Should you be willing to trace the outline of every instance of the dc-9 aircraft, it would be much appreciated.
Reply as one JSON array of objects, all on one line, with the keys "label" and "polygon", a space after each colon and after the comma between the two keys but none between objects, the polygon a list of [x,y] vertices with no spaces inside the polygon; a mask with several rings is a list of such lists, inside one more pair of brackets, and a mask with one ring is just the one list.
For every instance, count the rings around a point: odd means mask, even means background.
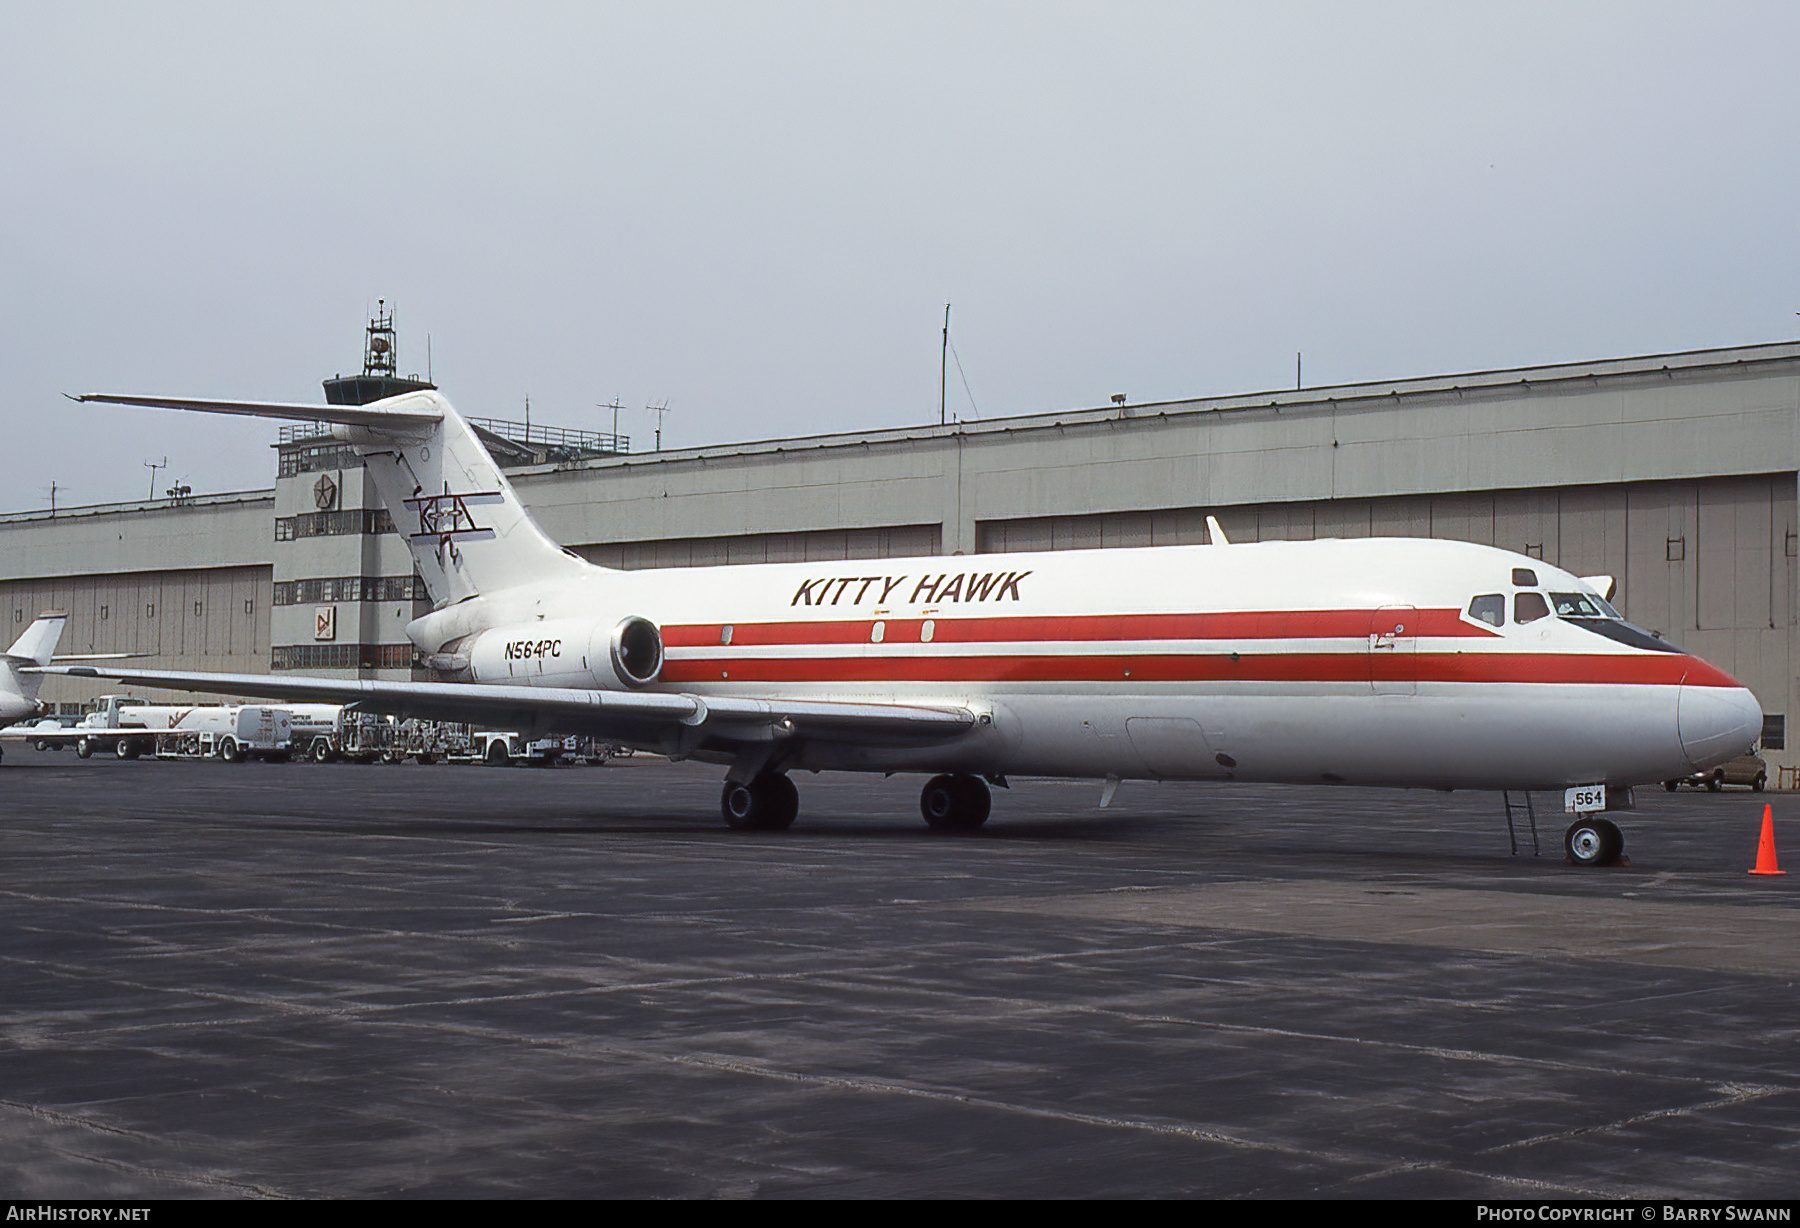
[{"label": "dc-9 aircraft", "polygon": [[556,734],[577,733],[728,765],[720,808],[732,828],[783,830],[798,814],[797,770],[928,774],[920,809],[933,828],[972,829],[989,817],[992,784],[1016,774],[1084,778],[1235,781],[1509,790],[1584,789],[1564,847],[1577,864],[1610,864],[1623,848],[1617,826],[1592,812],[1627,804],[1628,786],[1700,772],[1744,752],[1761,733],[1759,701],[1731,676],[1622,619],[1606,601],[1612,585],[1492,547],[1444,540],[1370,539],[1227,544],[1215,523],[1211,545],[626,571],[597,567],[558,545],[539,528],[474,433],[439,392],[424,389],[362,406],[324,406],[89,394],[80,400],[321,422],[362,455],[384,502],[408,542],[435,608],[406,629],[420,657],[444,682],[378,682],[60,665],[50,670],[225,694],[356,703],[366,710]]}]

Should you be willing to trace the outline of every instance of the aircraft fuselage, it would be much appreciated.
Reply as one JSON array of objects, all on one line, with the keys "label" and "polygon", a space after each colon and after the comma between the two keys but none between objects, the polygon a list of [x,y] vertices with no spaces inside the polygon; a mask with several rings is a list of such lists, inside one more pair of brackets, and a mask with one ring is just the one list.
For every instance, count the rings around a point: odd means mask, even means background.
[{"label": "aircraft fuselage", "polygon": [[[795,747],[785,767],[1511,789],[1638,783],[1681,776],[1739,754],[1760,734],[1760,705],[1730,675],[1641,633],[1602,634],[1593,618],[1553,614],[1572,595],[1606,608],[1587,583],[1556,567],[1490,547],[1440,540],[1362,539],[761,565],[591,574],[464,601],[414,623],[414,642],[468,682],[712,695],[764,695],[961,705],[982,720],[958,738],[931,746],[808,744]],[[635,618],[661,631],[658,669],[620,655],[620,626]],[[1629,629],[1606,609],[1605,623]]]}]

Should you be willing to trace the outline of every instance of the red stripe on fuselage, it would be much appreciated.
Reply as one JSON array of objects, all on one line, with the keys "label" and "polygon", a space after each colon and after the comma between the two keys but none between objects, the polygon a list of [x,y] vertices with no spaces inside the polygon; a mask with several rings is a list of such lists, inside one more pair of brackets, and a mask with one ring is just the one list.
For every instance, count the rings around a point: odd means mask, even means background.
[{"label": "red stripe on fuselage", "polygon": [[[933,642],[947,643],[1144,641],[1153,640],[1238,640],[1360,638],[1370,634],[1378,609],[1368,609],[1149,614],[982,617],[935,616]],[[869,643],[876,621],[884,623],[884,642],[918,642],[924,618],[688,625],[663,627],[664,644],[669,647],[705,647],[721,645],[725,625],[732,626],[730,645],[750,647]],[[1386,612],[1413,635],[1431,638],[1497,638],[1500,631],[1464,618],[1458,609],[1395,609]]]},{"label": "red stripe on fuselage", "polygon": [[1570,683],[1579,684],[1741,686],[1731,675],[1686,654],[1652,652],[1611,654],[1473,652],[1467,653],[1396,653],[1345,652],[1269,654],[1041,654],[819,657],[746,657],[667,660],[660,679],[667,683],[719,681],[903,683],[912,682],[1333,682]]}]

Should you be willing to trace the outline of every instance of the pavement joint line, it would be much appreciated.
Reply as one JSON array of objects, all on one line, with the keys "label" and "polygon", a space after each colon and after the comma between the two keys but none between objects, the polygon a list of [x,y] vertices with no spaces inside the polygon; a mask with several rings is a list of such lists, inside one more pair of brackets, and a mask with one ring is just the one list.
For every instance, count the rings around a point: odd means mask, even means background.
[{"label": "pavement joint line", "polygon": [[145,1142],[159,1142],[163,1141],[154,1136],[122,1127],[109,1125],[75,1113],[9,1099],[0,1099],[0,1109],[11,1109],[54,1124],[75,1126],[85,1129],[126,1137]]},{"label": "pavement joint line", "polygon": [[121,1173],[174,1183],[229,1191],[250,1197],[268,1200],[293,1200],[296,1196],[261,1184],[201,1173],[179,1173],[168,1169],[134,1164],[108,1157],[55,1148],[56,1153],[66,1158],[92,1163]]},{"label": "pavement joint line", "polygon": [[[178,1174],[170,1170],[135,1165],[112,1158],[56,1148],[58,1154],[102,1165],[122,1172],[191,1184],[195,1183],[244,1192],[267,1198],[289,1198],[287,1194],[262,1185],[202,1174]],[[104,1122],[83,1114],[10,1099],[0,1099],[0,1109],[12,1110],[50,1124],[70,1127],[85,1131],[130,1139],[137,1142],[164,1147],[167,1141],[157,1136]]]},{"label": "pavement joint line", "polygon": [[1621,1190],[1553,1182],[1510,1174],[1489,1172],[1433,1161],[1420,1161],[1394,1165],[1379,1171],[1346,1178],[1346,1184],[1361,1184],[1401,1174],[1416,1172],[1439,1172],[1520,1187],[1549,1195],[1609,1201],[1677,1197],[1679,1193],[1664,1191],[1652,1192],[1637,1186]]},{"label": "pavement joint line", "polygon": [[[903,976],[903,970],[885,966],[814,971],[726,973],[510,993],[390,1003],[344,1002],[329,1008],[277,997],[231,995],[184,986],[162,987],[161,992],[349,1022],[385,1023],[400,1013],[433,1008],[488,1005],[501,1003],[750,983],[809,983],[821,988],[866,989],[869,982],[838,981],[849,974]],[[1014,1013],[1037,1015],[1084,1014],[1207,1030],[1389,1049],[1452,1060],[1593,1074],[1598,1068],[1589,1064],[1333,1034],[1130,1011],[1098,1006],[1066,1007],[1019,997],[961,998],[1014,1009]],[[1678,1083],[1711,1080],[1704,1076],[1683,1077],[1642,1071],[1614,1072]],[[102,1026],[70,1035],[106,1035],[128,1030],[155,1030],[176,1024],[159,1024],[129,1029]],[[1757,1096],[1786,1094],[1800,1089],[1770,1085],[1757,1088]],[[1528,1145],[1534,1140],[1519,1140],[1489,1151]],[[915,992],[918,987],[910,981],[896,988]],[[154,986],[117,982],[135,988],[154,990]],[[182,1027],[200,1026],[199,1021],[184,1021]],[[1585,1127],[1582,1132],[1613,1127]],[[1684,1110],[1664,1110],[1654,1116]],[[428,1022],[411,1025],[430,1027]]]},{"label": "pavement joint line", "polygon": [[1595,1134],[1616,1132],[1642,1123],[1669,1118],[1693,1116],[1704,1112],[1773,1097],[1794,1094],[1798,1089],[1759,1085],[1724,1084],[1714,1086],[1713,1090],[1724,1094],[1713,1099],[1690,1105],[1654,1110],[1613,1121],[1564,1131],[1553,1132],[1490,1147],[1479,1153],[1485,1155],[1517,1150],[1549,1142],[1565,1141]]}]

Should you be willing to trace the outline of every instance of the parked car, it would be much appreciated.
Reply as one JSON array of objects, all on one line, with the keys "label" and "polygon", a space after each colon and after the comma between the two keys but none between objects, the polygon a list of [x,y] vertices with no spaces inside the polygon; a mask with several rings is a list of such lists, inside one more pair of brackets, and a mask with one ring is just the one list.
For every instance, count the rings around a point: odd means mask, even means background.
[{"label": "parked car", "polygon": [[1664,788],[1673,793],[1679,786],[1704,787],[1715,792],[1727,785],[1746,787],[1756,792],[1765,791],[1767,779],[1767,764],[1759,754],[1752,752],[1738,757],[1719,767],[1678,779],[1665,781]]}]

